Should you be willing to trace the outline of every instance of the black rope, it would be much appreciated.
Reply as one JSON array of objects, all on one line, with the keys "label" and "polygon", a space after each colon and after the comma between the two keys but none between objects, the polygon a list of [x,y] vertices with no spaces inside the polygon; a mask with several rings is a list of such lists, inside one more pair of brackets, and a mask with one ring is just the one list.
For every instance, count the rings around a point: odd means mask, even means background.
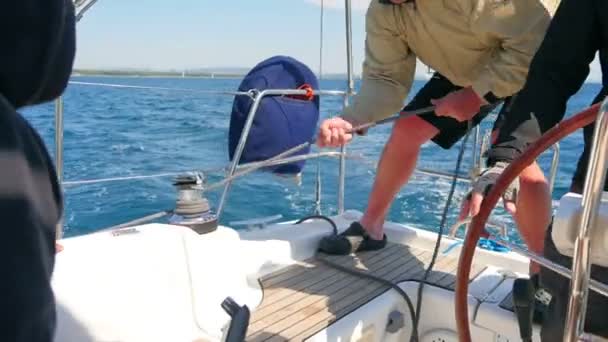
[{"label": "black rope", "polygon": [[414,324],[417,330],[420,316],[419,318],[422,303],[423,289],[429,275],[434,267],[440,246],[445,224],[447,220],[447,216],[458,179],[457,176],[459,174],[462,160],[464,153],[467,141],[471,131],[471,121],[469,121],[467,132],[463,140],[458,156],[449,194],[443,211],[438,233],[431,260],[429,265],[418,287],[415,322]]},{"label": "black rope", "polygon": [[303,218],[297,221],[295,224],[299,224],[307,220],[313,219],[315,218],[324,220],[330,223],[333,229],[333,233],[334,235],[338,235],[338,230],[337,226],[334,221],[330,219],[330,218],[323,215],[312,215]]},{"label": "black rope", "polygon": [[[347,273],[358,277],[370,279],[390,287],[403,297],[409,309],[412,323],[412,334],[410,340],[417,342],[419,339],[417,327],[415,323],[417,321],[413,303],[411,299],[406,292],[402,289],[397,284],[383,278],[375,276],[371,274],[337,264],[325,258],[316,257],[316,259],[327,265],[345,273]],[[307,220],[315,218],[322,219],[328,222],[332,225],[334,235],[338,235],[337,226],[334,221],[327,217],[322,215],[313,215],[302,218],[294,224],[299,224]]]}]

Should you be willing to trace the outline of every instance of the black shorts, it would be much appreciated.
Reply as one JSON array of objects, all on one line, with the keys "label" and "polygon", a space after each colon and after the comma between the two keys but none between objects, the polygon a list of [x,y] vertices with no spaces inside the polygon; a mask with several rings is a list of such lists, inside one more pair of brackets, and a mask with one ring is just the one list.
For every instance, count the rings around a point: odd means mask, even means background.
[{"label": "black shorts", "polygon": [[[541,267],[540,278],[540,283],[541,287],[551,294],[552,298],[547,310],[544,314],[541,331],[541,342],[558,341],[563,341],[564,329],[570,290],[570,281],[566,278],[546,268]],[[608,298],[601,295],[589,289],[588,296],[585,326],[585,331],[608,339]],[[547,231],[545,238],[544,249],[544,256],[548,259],[567,268],[571,269],[572,265],[572,258],[561,254],[557,250],[551,236],[552,224]],[[608,283],[608,268],[592,265],[591,270],[591,277],[605,284]]]},{"label": "black shorts", "polygon": [[[436,144],[445,149],[449,149],[457,142],[466,135],[469,126],[469,122],[460,122],[455,119],[449,117],[437,116],[434,112],[420,115],[418,116],[439,130],[439,133],[431,139]],[[404,107],[403,111],[409,111],[431,106],[431,100],[441,98],[452,92],[462,89],[462,87],[455,85],[450,81],[439,73],[435,73],[431,79],[422,87],[412,100]],[[495,106],[489,105],[484,107],[471,119],[471,128],[477,125],[492,112]],[[504,112],[509,108],[508,104],[511,100],[511,97],[505,99],[505,103],[502,108],[494,125],[494,130],[498,128],[504,116]]]}]

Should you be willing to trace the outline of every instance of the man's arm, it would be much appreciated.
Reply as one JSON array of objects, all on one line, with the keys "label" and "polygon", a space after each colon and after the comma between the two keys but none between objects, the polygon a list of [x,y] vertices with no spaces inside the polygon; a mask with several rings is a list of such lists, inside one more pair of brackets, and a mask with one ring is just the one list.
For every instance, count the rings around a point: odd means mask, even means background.
[{"label": "man's arm", "polygon": [[555,125],[563,118],[568,99],[580,89],[589,72],[589,67],[600,44],[600,36],[595,0],[563,0],[560,5],[541,45],[533,59],[525,86],[515,99],[499,132],[497,140],[489,153],[488,160],[490,166],[498,161],[510,162],[524,151],[526,147]]},{"label": "man's arm", "polygon": [[416,57],[409,48],[404,36],[400,35],[393,11],[394,5],[381,4],[377,1],[372,1],[366,15],[365,59],[363,65],[362,81],[360,91],[353,99],[353,103],[345,109],[342,117],[351,123],[358,124],[369,122],[387,117],[401,110],[405,99],[412,85],[416,64]]},{"label": "man's arm", "polygon": [[[563,0],[557,10],[543,41],[530,66],[530,71],[523,89],[516,96],[499,130],[498,138],[488,155],[488,163],[491,167],[473,184],[473,190],[469,200],[465,200],[461,209],[461,219],[468,214],[472,216],[477,215],[485,193],[496,181],[508,163],[522,153],[526,147],[563,118],[567,101],[580,87],[589,73],[589,66],[600,44],[595,4],[594,0]],[[513,208],[516,198],[518,182],[516,180],[502,195],[506,206]]]},{"label": "man's arm", "polygon": [[497,46],[483,69],[473,81],[472,87],[476,94],[491,103],[500,98],[511,96],[522,88],[525,82],[531,60],[541,43],[551,19],[556,6],[545,6],[538,0],[509,0],[501,1],[479,0],[474,2],[477,8],[473,15],[472,24],[472,30],[479,38],[489,46]]}]

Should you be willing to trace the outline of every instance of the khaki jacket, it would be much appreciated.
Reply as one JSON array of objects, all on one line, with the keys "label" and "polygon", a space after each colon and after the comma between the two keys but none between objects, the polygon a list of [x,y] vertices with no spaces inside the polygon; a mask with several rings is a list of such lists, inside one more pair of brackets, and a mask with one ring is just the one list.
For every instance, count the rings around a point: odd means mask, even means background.
[{"label": "khaki jacket", "polygon": [[416,58],[449,79],[454,84],[464,87],[472,86],[473,90],[481,97],[490,93],[499,98],[511,96],[523,87],[531,60],[541,42],[560,0],[418,0],[414,3],[395,5],[380,4],[378,0],[372,0],[366,14],[365,58],[360,90],[349,107],[345,108],[342,117],[356,124],[382,119],[400,111],[411,88],[415,72]]}]

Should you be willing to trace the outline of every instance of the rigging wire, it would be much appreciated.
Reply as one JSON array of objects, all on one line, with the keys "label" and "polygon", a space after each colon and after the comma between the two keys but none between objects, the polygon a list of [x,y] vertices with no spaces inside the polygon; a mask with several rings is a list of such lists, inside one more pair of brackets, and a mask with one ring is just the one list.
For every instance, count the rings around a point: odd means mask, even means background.
[{"label": "rigging wire", "polygon": [[253,92],[235,91],[207,90],[200,89],[182,88],[161,87],[149,86],[126,85],[122,84],[103,83],[95,82],[69,81],[70,84],[78,85],[91,86],[97,86],[115,88],[137,89],[144,90],[176,91],[179,92],[191,92],[196,93],[218,95],[241,96],[253,96]]},{"label": "rigging wire", "polygon": [[[320,9],[320,26],[319,49],[319,87],[321,87],[320,84],[323,78],[323,49],[324,27],[324,0],[321,0]],[[322,192],[321,183],[321,162],[320,158],[317,162],[316,178],[315,197],[315,206],[314,213],[319,216],[322,212],[321,207],[321,190]],[[319,108],[321,108],[321,99],[319,99]]]}]

